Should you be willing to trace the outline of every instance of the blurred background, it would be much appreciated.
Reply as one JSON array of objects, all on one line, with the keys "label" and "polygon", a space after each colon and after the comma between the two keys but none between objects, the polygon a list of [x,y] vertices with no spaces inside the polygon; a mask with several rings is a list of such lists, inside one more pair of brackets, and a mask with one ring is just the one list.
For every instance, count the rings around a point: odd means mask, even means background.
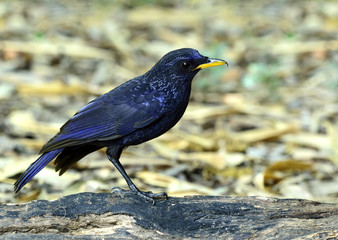
[{"label": "blurred background", "polygon": [[19,1],[0,1],[0,202],[24,202],[36,199],[56,199],[62,196],[82,192],[108,192],[115,186],[127,188],[124,179],[107,159],[104,150],[88,155],[60,178],[51,164],[45,168],[15,196],[12,185],[20,175],[38,156],[39,149],[72,115],[89,101],[122,83],[147,71],[166,53],[177,48],[190,47],[197,49],[202,55],[227,60],[230,67],[221,66],[202,71],[194,80],[191,102],[183,118],[172,130],[155,140],[128,148],[121,157],[121,161],[139,189],[157,192],[166,191],[170,196],[203,195],[261,196],[301,198],[327,202],[338,202],[338,96],[338,1],[263,1],[204,0],[184,1],[154,1],[148,0],[126,1],[101,0],[97,1],[41,0]]}]

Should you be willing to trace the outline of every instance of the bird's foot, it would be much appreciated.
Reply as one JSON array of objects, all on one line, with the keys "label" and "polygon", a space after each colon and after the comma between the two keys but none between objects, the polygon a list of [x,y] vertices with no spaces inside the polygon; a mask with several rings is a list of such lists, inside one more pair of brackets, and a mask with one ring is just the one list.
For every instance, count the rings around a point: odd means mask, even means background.
[{"label": "bird's foot", "polygon": [[165,192],[159,193],[154,193],[150,191],[147,192],[141,191],[140,190],[136,188],[136,189],[125,190],[118,187],[113,187],[111,190],[111,192],[120,192],[118,193],[125,192],[131,192],[135,194],[136,194],[141,197],[147,201],[151,202],[153,206],[154,204],[155,206],[155,199],[162,199],[167,200],[168,198],[167,192],[166,194]]},{"label": "bird's foot", "polygon": [[167,192],[166,194],[165,192],[159,193],[154,193],[150,191],[146,192],[140,191],[141,190],[135,191],[132,190],[132,192],[143,198],[147,201],[151,202],[153,206],[154,204],[155,206],[155,199],[162,199],[167,200],[168,198]]}]

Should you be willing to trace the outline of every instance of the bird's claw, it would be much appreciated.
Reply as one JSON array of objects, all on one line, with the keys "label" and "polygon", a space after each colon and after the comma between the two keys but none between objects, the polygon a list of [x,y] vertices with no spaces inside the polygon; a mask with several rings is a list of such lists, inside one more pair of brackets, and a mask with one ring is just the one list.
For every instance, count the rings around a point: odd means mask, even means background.
[{"label": "bird's claw", "polygon": [[168,198],[167,192],[166,194],[165,192],[159,193],[154,193],[150,191],[146,192],[145,192],[138,190],[126,190],[122,189],[119,187],[115,187],[111,188],[111,193],[116,192],[120,193],[125,192],[130,192],[136,194],[147,201],[152,203],[152,205],[155,205],[155,199],[163,199],[167,200]]},{"label": "bird's claw", "polygon": [[152,203],[152,205],[155,205],[155,199],[163,199],[167,200],[168,198],[167,192],[166,194],[165,192],[159,193],[154,193],[150,191],[146,192],[140,191],[135,191],[137,192],[131,191],[133,192],[140,196],[141,197]]},{"label": "bird's claw", "polygon": [[119,188],[121,187],[114,187],[110,189],[111,194],[112,193],[117,192],[117,193],[121,193],[125,191],[129,191],[130,190],[126,190]]},{"label": "bird's claw", "polygon": [[159,199],[163,199],[167,200],[168,198],[168,197],[167,193],[163,192],[159,193],[154,193],[150,191],[146,192],[142,192],[142,193],[147,195],[148,197],[153,198]]}]

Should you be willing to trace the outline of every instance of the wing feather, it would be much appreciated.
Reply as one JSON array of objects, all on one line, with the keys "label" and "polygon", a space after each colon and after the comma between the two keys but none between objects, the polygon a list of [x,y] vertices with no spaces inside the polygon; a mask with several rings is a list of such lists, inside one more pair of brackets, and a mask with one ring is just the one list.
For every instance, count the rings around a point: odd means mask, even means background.
[{"label": "wing feather", "polygon": [[[154,96],[148,91],[143,91],[139,89],[133,94],[132,88],[122,85],[121,86],[97,98],[78,111],[75,115],[62,126],[59,133],[43,146],[39,153],[42,153],[57,149],[86,143],[96,141],[102,141],[113,140],[129,134],[138,129],[146,126],[157,120],[163,116],[161,109],[161,102],[158,97],[149,99],[149,95]],[[122,94],[125,98],[118,98]],[[128,93],[122,93],[128,91]]]}]

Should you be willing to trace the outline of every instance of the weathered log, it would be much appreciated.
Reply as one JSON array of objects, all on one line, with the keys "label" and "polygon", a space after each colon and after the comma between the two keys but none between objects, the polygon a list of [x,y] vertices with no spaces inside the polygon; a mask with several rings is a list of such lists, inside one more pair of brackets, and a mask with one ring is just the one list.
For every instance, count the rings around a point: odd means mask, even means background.
[{"label": "weathered log", "polygon": [[154,205],[135,195],[128,192],[122,193],[84,193],[66,196],[54,201],[39,200],[24,204],[0,204],[0,239],[154,239],[189,239],[193,238],[216,239],[338,239],[338,205],[297,199],[281,199],[261,197],[228,197],[196,196],[181,198],[171,197],[167,200],[156,201]]}]

